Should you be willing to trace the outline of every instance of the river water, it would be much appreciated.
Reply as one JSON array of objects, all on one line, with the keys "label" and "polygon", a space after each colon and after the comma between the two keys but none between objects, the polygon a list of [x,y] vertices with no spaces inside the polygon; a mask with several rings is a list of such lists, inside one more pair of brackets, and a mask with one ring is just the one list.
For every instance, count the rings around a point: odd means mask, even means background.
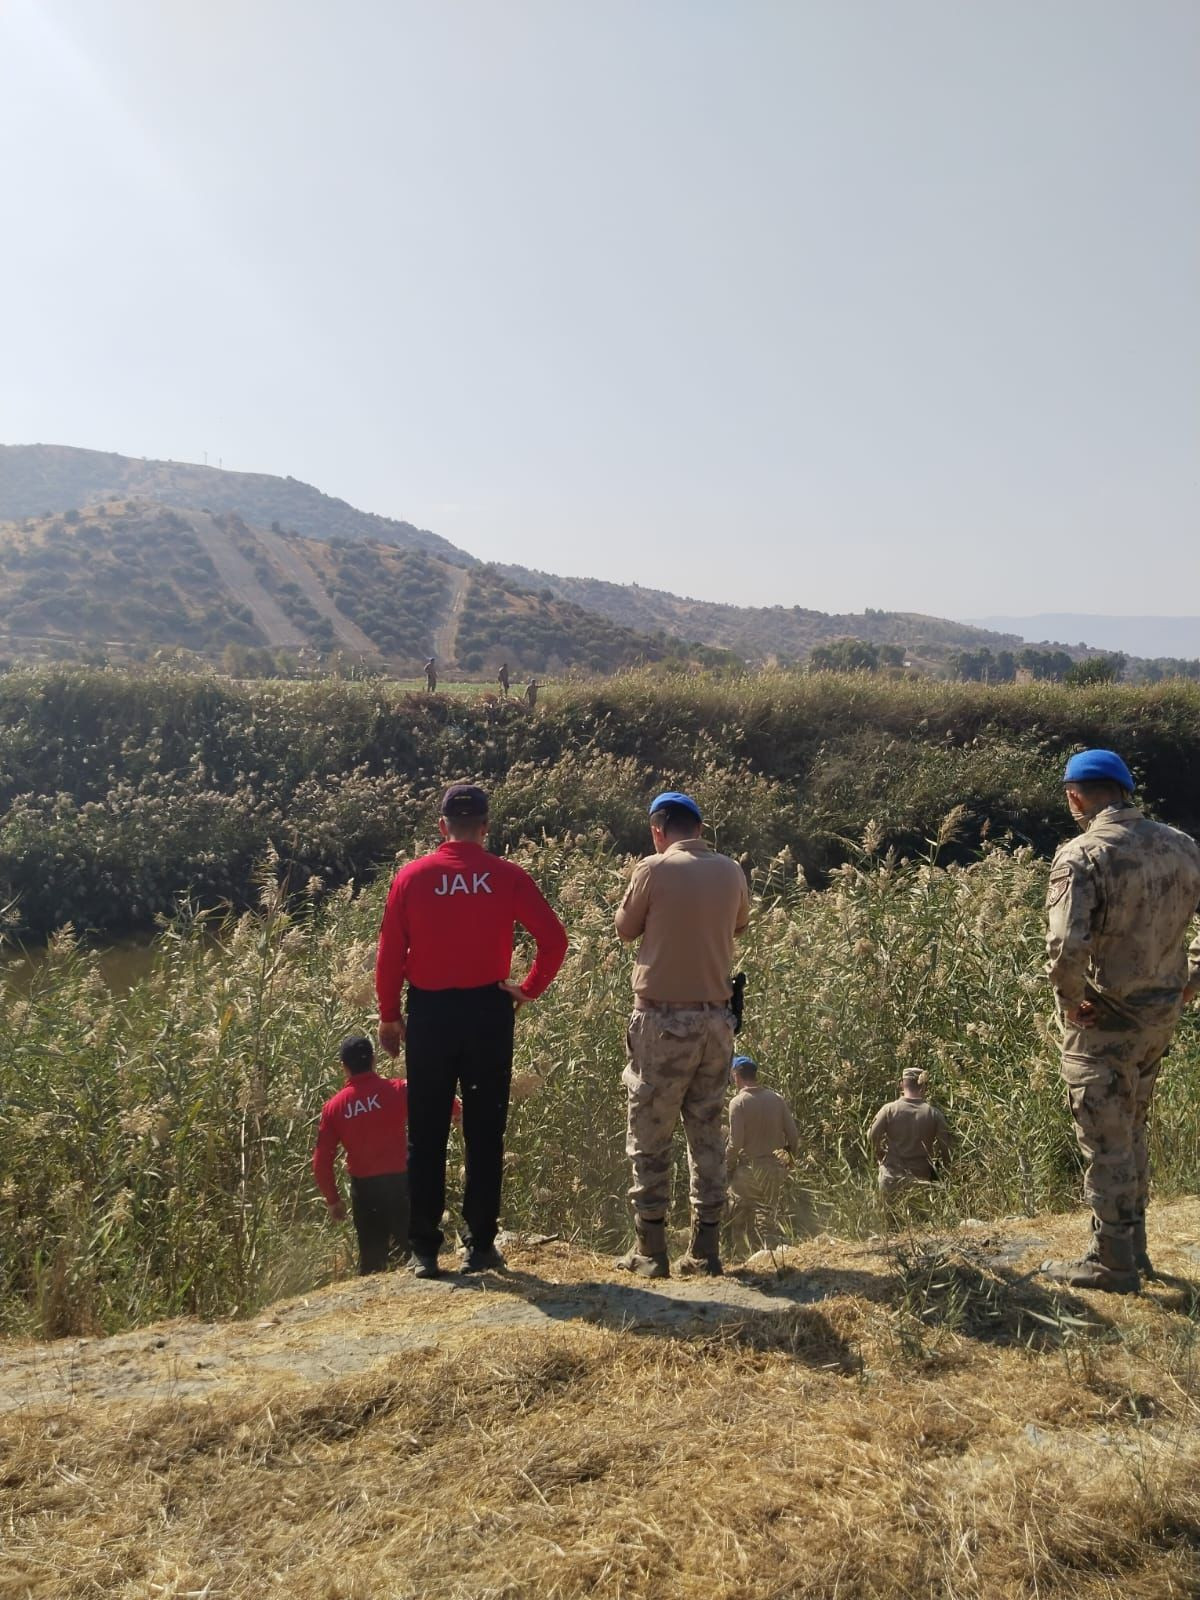
[{"label": "river water", "polygon": [[[125,994],[143,977],[151,971],[154,959],[153,934],[146,933],[127,937],[97,946],[100,972],[110,991],[115,994]],[[38,967],[46,958],[46,947],[24,948],[17,946],[0,949],[0,978],[11,981],[19,992],[27,987]]]}]

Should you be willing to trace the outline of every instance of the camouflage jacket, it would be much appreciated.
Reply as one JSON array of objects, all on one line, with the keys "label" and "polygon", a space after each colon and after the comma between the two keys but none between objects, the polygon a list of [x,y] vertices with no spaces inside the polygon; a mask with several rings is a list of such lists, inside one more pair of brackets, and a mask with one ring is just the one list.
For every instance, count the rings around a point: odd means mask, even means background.
[{"label": "camouflage jacket", "polygon": [[1047,897],[1049,976],[1063,1006],[1076,1007],[1084,998],[1101,1001],[1118,1027],[1158,1021],[1177,1009],[1183,988],[1200,980],[1200,935],[1191,944],[1189,968],[1183,944],[1192,917],[1200,908],[1200,847],[1185,833],[1145,818],[1136,807],[1107,807],[1092,818],[1085,832],[1059,846],[1052,864]]}]

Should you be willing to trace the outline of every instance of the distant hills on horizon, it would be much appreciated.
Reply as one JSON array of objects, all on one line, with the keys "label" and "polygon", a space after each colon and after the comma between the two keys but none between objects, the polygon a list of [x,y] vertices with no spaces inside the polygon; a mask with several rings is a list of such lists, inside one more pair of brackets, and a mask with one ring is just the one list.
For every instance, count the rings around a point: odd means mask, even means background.
[{"label": "distant hills on horizon", "polygon": [[[215,659],[239,650],[342,651],[409,673],[431,652],[443,670],[493,676],[502,659],[516,672],[608,671],[645,661],[801,663],[815,646],[846,637],[902,647],[914,664],[938,671],[955,651],[1012,650],[1050,638],[1084,638],[1076,629],[1050,627],[1064,618],[989,620],[1046,622],[1040,633],[881,609],[837,615],[795,606],[749,607],[695,600],[658,590],[485,563],[437,534],[408,522],[366,513],[297,479],[60,446],[0,444],[0,654],[50,658],[72,646],[130,652],[176,645]],[[1155,655],[1200,654],[1200,640],[1188,651],[1162,648]],[[1072,656],[1088,655],[1088,647],[1071,642]]]},{"label": "distant hills on horizon", "polygon": [[1048,641],[1073,646],[1085,639],[1090,647],[1145,658],[1170,658],[1193,659],[1200,657],[1200,616],[1127,616],[1077,613],[1044,613],[1026,617],[1000,616],[965,619],[973,626],[1019,635],[1029,640]]}]

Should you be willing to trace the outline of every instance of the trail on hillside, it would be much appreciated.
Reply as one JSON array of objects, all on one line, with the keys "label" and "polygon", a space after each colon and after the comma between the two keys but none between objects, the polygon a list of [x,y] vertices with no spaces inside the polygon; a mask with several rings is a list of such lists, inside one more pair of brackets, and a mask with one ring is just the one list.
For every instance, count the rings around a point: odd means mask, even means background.
[{"label": "trail on hillside", "polygon": [[466,568],[451,568],[452,587],[445,614],[434,635],[434,654],[440,666],[449,666],[457,660],[455,654],[460,616],[471,574]]},{"label": "trail on hillside", "polygon": [[299,649],[308,643],[306,636],[286,614],[279,603],[263,586],[250,563],[211,514],[203,512],[183,512],[226,587],[251,610],[255,622],[271,647]]},{"label": "trail on hillside", "polygon": [[320,615],[329,621],[337,637],[345,648],[356,654],[370,657],[379,655],[378,648],[364,631],[338,608],[301,553],[286,540],[270,530],[256,527],[254,531],[256,537],[288,578],[295,583]]}]

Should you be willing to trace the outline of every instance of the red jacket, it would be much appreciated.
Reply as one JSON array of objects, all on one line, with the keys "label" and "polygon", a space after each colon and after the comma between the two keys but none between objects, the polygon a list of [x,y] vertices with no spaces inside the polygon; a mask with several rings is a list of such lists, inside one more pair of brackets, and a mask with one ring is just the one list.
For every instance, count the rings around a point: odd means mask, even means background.
[{"label": "red jacket", "polygon": [[383,916],[377,957],[376,986],[381,1022],[399,1020],[404,982],[429,990],[485,987],[510,978],[514,924],[519,923],[531,933],[537,945],[536,959],[520,988],[532,1000],[549,986],[563,962],[568,942],[565,929],[529,874],[520,867],[468,841],[447,841],[437,850],[404,866],[393,879]]},{"label": "red jacket", "polygon": [[373,1070],[355,1075],[342,1090],[327,1101],[323,1108],[311,1165],[319,1189],[331,1205],[340,1198],[333,1170],[338,1144],[345,1146],[347,1169],[353,1178],[404,1172],[407,1168],[407,1080],[380,1078]]},{"label": "red jacket", "polygon": [[[402,1078],[385,1079],[370,1071],[354,1075],[344,1088],[324,1103],[311,1167],[319,1189],[331,1205],[340,1198],[333,1165],[339,1144],[345,1147],[347,1169],[352,1177],[368,1177],[407,1171],[407,1082]],[[461,1104],[455,1096],[452,1114],[456,1122],[461,1114]]]}]

